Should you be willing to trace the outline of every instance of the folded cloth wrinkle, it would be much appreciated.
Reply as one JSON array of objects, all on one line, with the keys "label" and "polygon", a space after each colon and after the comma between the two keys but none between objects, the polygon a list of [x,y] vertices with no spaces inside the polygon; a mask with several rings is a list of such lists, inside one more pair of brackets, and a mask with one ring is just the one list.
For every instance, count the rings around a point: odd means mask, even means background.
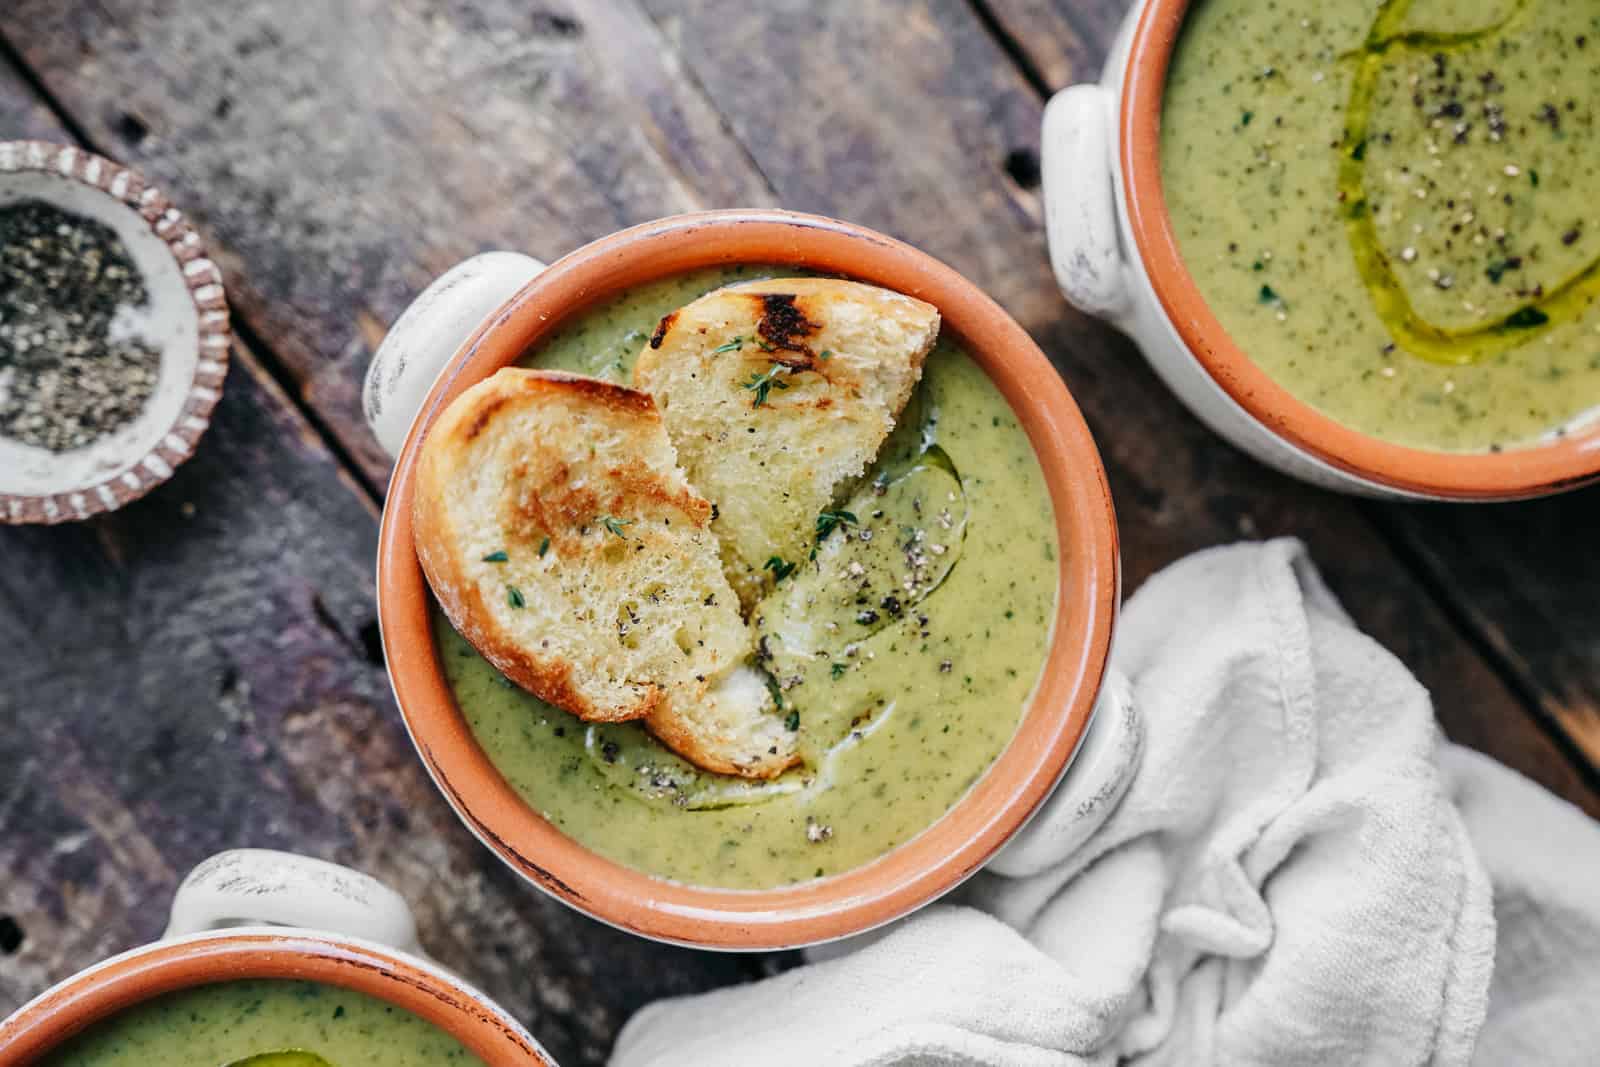
[{"label": "folded cloth wrinkle", "polygon": [[619,1041],[613,1067],[683,1064],[996,1065],[1423,1065],[1600,1063],[1600,826],[1511,771],[1442,741],[1427,693],[1394,657],[1356,629],[1296,541],[1281,540],[1202,551],[1153,576],[1127,604],[1112,657],[1143,726],[1130,780],[1097,805],[1062,789],[987,869],[950,898],[874,935],[814,953],[812,964],[761,982],[649,1006],[630,1022]]}]

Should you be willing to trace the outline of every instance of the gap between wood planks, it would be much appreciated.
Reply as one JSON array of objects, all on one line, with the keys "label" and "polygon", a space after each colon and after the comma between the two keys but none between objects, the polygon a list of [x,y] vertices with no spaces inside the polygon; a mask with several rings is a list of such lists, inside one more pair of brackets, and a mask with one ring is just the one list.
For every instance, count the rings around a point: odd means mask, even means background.
[{"label": "gap between wood planks", "polygon": [[[376,520],[380,517],[386,487],[375,483],[303,392],[291,368],[253,326],[239,307],[231,308],[231,323],[235,335],[234,372],[251,375],[293,417],[298,417],[303,431],[335,459],[334,472]],[[85,149],[115,159],[117,153],[105,151],[54,93],[50,91],[0,28],[0,67],[9,68],[28,91],[49,113],[68,139]],[[746,982],[771,977],[801,962],[797,951],[740,954],[735,965]],[[351,655],[381,666],[383,661],[374,623],[366,623],[351,636],[318,609],[317,615],[350,649]],[[777,197],[765,176],[746,153],[745,164],[770,196]],[[697,82],[688,80],[689,88],[710,108],[709,98]],[[688,181],[673,159],[663,160],[684,182]],[[668,108],[669,118],[676,102],[668,100],[655,106]],[[660,118],[652,109],[647,117],[653,122]]]},{"label": "gap between wood planks", "polygon": [[[1532,719],[1576,769],[1581,780],[1595,795],[1600,795],[1600,769],[1541,697],[1539,687],[1528,679],[1503,650],[1471,620],[1457,598],[1451,595],[1447,579],[1436,570],[1376,501],[1356,500],[1357,509],[1375,529],[1379,538],[1411,573],[1420,586],[1466,643],[1528,711]],[[1495,506],[1478,504],[1454,504],[1460,507]]]},{"label": "gap between wood planks", "polygon": [[[1356,501],[1357,508],[1403,567],[1420,583],[1426,595],[1436,603],[1470,650],[1499,678],[1565,758],[1576,766],[1583,784],[1600,795],[1600,772],[1538,697],[1538,689],[1449,596],[1443,579],[1421,558],[1379,506]],[[241,346],[252,358],[241,367],[269,381],[303,420],[313,436],[337,461],[338,466],[374,507],[382,500],[383,490],[376,477],[364,471],[330,424],[304,395],[292,369],[239,311],[233,323]],[[1009,33],[985,0],[968,0],[968,6],[982,28],[1041,100],[1049,95],[1049,82],[1022,43]],[[0,54],[77,142],[89,150],[101,151],[95,141],[36,76],[7,39],[0,34]],[[1028,170],[1036,183],[1037,159],[1029,148],[1014,152],[1006,167],[1024,188],[1031,184],[1018,173]],[[689,80],[690,91],[715,113],[721,113],[697,81]],[[1099,33],[1079,33],[1085,42],[1094,42]],[[744,162],[760,175],[753,159],[746,153]]]},{"label": "gap between wood planks", "polygon": [[[968,0],[968,4],[980,24],[1041,100],[1047,100],[1052,94],[1048,79],[1013,34],[1006,29],[984,0]],[[1070,7],[1065,14],[1070,23]]]},{"label": "gap between wood planks", "polygon": [[[1540,695],[1540,689],[1471,618],[1449,588],[1447,578],[1436,571],[1379,502],[1351,498],[1355,510],[1374,530],[1378,538],[1412,576],[1466,645],[1506,687],[1536,725],[1577,772],[1581,781],[1595,794],[1600,796],[1600,770]],[[1055,90],[1027,49],[996,14],[989,0],[966,0],[974,16],[1041,101],[1047,101]],[[1074,21],[1071,5],[1059,9],[1063,18],[1085,40],[1104,46]]]}]

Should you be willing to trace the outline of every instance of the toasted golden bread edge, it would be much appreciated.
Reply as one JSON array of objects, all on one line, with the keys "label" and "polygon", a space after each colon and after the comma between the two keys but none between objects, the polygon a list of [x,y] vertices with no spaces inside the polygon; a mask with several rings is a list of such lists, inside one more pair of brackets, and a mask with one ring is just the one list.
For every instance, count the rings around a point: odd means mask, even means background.
[{"label": "toasted golden bread edge", "polygon": [[441,499],[464,453],[450,442],[468,443],[485,429],[497,411],[518,398],[517,390],[553,388],[575,392],[617,410],[660,418],[649,395],[589,377],[561,372],[506,368],[463,392],[430,427],[419,456],[417,488],[413,500],[413,540],[422,569],[437,602],[457,631],[504,675],[539,698],[586,721],[618,722],[645,718],[665,695],[661,687],[651,685],[636,703],[618,708],[600,708],[581,696],[570,683],[571,665],[556,657],[538,657],[497,636],[499,627],[473,580],[469,579],[448,528],[449,518]]}]

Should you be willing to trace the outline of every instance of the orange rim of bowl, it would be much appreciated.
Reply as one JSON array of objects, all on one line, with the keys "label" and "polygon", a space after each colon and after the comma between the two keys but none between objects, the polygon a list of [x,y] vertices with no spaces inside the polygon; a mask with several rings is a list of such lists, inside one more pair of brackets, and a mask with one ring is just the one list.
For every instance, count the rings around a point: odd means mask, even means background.
[{"label": "orange rim of bowl", "polygon": [[[901,916],[953,887],[987,861],[1047,796],[1067,766],[1088,724],[1107,658],[1120,587],[1115,517],[1103,466],[1080,412],[1042,351],[999,306],[949,267],[901,242],[838,220],[778,211],[723,211],[677,216],[634,227],[586,246],[551,265],[470,337],[425,400],[398,458],[381,527],[377,582],[384,649],[399,707],[421,757],[450,804],[487,846],[534,884],[591,917],[656,940],[703,947],[752,950],[813,944],[857,933]],[[929,301],[999,388],[1018,416],[1039,458],[1055,514],[1059,543],[1058,600],[1050,651],[1019,731],[982,779],[939,821],[917,837],[862,867],[812,882],[765,890],[738,890],[686,885],[622,866],[574,841],[534,811],[510,786],[476,743],[445,681],[430,625],[431,597],[411,540],[414,475],[420,442],[439,411],[469,386],[517,360],[556,328],[598,302],[634,286],[699,268],[742,263],[804,267],[884,286]]]},{"label": "orange rim of bowl", "polygon": [[1386,442],[1343,425],[1292,395],[1257,366],[1229,337],[1208,306],[1182,258],[1166,207],[1160,165],[1160,127],[1165,80],[1190,0],[1149,0],[1139,18],[1129,51],[1120,109],[1120,162],[1131,229],[1138,253],[1166,315],[1187,347],[1220,388],[1268,430],[1335,468],[1384,487],[1427,496],[1466,500],[1513,499],[1545,495],[1581,485],[1600,477],[1600,427],[1576,430],[1549,443],[1495,453],[1453,453],[1420,449]]},{"label": "orange rim of bowl", "polygon": [[160,995],[209,984],[250,979],[306,980],[349,989],[384,1000],[446,1031],[490,1067],[554,1067],[552,1062],[516,1021],[470,990],[402,958],[365,946],[288,930],[284,933],[214,934],[150,945],[94,966],[50,990],[0,1024],[0,1067],[25,1067],[92,1025]]}]

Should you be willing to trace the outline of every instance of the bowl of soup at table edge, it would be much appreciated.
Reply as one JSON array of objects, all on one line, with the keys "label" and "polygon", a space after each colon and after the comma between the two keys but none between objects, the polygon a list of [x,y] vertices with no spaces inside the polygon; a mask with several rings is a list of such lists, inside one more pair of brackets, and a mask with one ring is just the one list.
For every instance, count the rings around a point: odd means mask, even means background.
[{"label": "bowl of soup at table edge", "polygon": [[[441,279],[414,304],[389,335],[404,352],[379,352],[368,378],[368,416],[381,440],[399,452],[379,535],[378,597],[385,653],[398,704],[420,754],[448,801],[485,844],[528,881],[592,917],[658,940],[723,949],[761,949],[817,943],[873,928],[936,898],[978,868],[1025,822],[1063,775],[1091,719],[1105,670],[1120,584],[1115,522],[1103,467],[1080,413],[1043,353],[1003,310],[960,274],[916,249],[861,227],[821,217],[774,211],[721,211],[662,219],[609,236],[568,255],[517,287],[502,304],[492,299],[465,313],[438,310],[483,280],[470,261]],[[1014,427],[1040,488],[1032,507],[1044,530],[1042,583],[1052,587],[1039,628],[1040,661],[1018,692],[1015,724],[993,761],[973,773],[964,792],[920,833],[841,869],[725,884],[683,875],[691,866],[631,863],[605,840],[603,822],[586,834],[566,832],[530,792],[559,777],[498,765],[484,747],[490,740],[464,710],[444,661],[471,651],[440,623],[413,545],[412,515],[418,450],[432,420],[456,396],[501,368],[524,360],[565,329],[628,305],[628,295],[685,280],[685,300],[716,280],[818,272],[888,288],[929,302],[941,312],[943,345],[964,352],[943,357],[956,374],[964,367],[998,406],[992,424]],[[430,344],[442,369],[409,425],[385,432],[373,389],[426,359]],[[638,352],[655,320],[615,337],[597,330],[595,351]],[[667,820],[649,834],[689,849],[711,847],[684,822]],[[527,697],[526,732],[547,728],[556,712]],[[629,798],[611,798],[627,814],[644,806]],[[500,734],[517,734],[514,720]]]},{"label": "bowl of soup at table edge", "polygon": [[421,955],[410,911],[399,895],[365,874],[306,857],[264,850],[240,850],[211,857],[192,872],[175,895],[170,927],[161,939],[93,965],[52,987],[0,1022],[0,1067],[143,1067],[150,1064],[204,1063],[210,1067],[327,1067],[380,1062],[398,1067],[552,1067],[553,1062],[516,1020],[471,986]]},{"label": "bowl of soup at table edge", "polygon": [[[1098,85],[1071,86],[1045,110],[1043,171],[1053,267],[1069,301],[1128,332],[1161,377],[1204,423],[1266,463],[1318,485],[1375,496],[1468,500],[1514,499],[1553,493],[1594,480],[1600,469],[1600,279],[1600,233],[1587,196],[1600,180],[1600,36],[1579,0],[1509,0],[1472,9],[1422,0],[1344,6],[1305,0],[1145,0],[1130,11]],[[1439,32],[1409,39],[1412,28]]]}]

